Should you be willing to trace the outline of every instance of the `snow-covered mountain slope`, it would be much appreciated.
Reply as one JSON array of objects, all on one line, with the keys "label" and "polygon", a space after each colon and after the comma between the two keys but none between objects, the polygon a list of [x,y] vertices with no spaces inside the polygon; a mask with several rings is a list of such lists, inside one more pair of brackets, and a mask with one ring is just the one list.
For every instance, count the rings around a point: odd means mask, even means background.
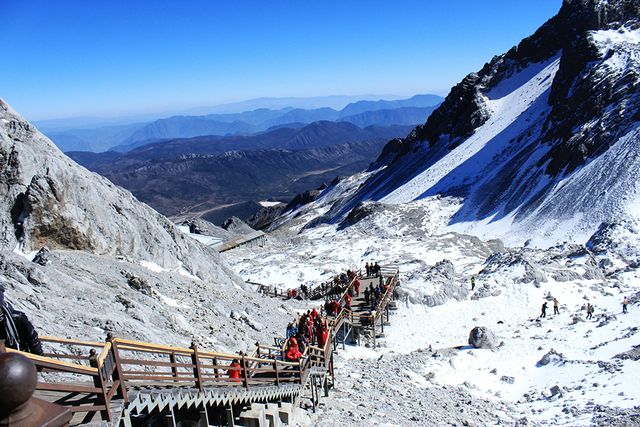
[{"label": "snow-covered mountain slope", "polygon": [[[316,205],[317,211],[304,211],[269,235],[263,248],[240,248],[223,254],[244,279],[288,289],[305,284],[312,286],[329,279],[346,268],[357,269],[370,262],[400,269],[399,301],[374,349],[366,336],[360,339],[369,347],[348,345],[336,355],[337,382],[328,399],[323,399],[324,409],[313,416],[317,426],[499,425],[630,426],[639,412],[638,363],[640,304],[640,278],[636,264],[607,254],[595,255],[580,245],[566,244],[546,249],[506,248],[497,241],[484,241],[473,236],[451,233],[440,234],[458,205],[447,198],[435,197],[397,205],[365,203],[355,210],[373,212],[352,226],[341,228],[336,224],[322,224],[302,230],[307,221],[322,213],[327,206]],[[476,349],[468,344],[469,333],[476,325],[490,328],[502,344],[496,349]],[[602,228],[593,246],[607,247],[609,237],[624,241],[629,227]],[[353,188],[367,176],[363,174],[340,182],[325,197],[330,197],[343,185]],[[631,300],[627,314],[622,314],[620,303],[626,295]],[[593,319],[586,319],[587,302],[597,307]],[[549,303],[546,318],[539,318],[544,301]],[[559,299],[559,314],[553,314],[553,297]],[[471,291],[471,275],[476,275],[476,288]],[[550,395],[557,385],[560,394]],[[309,308],[323,303],[311,301]]]},{"label": "snow-covered mountain slope", "polygon": [[484,238],[500,238],[510,245],[532,244],[546,246],[565,241],[585,243],[602,223],[636,219],[640,202],[638,190],[640,102],[640,2],[615,0],[594,2],[583,1],[565,1],[559,14],[505,55],[496,57],[479,72],[471,74],[452,90],[445,101],[426,123],[416,128],[407,138],[391,141],[367,173],[365,181],[352,180],[355,184],[337,196],[335,187],[330,187],[314,203],[324,211],[310,224],[329,223],[352,224],[367,213],[355,214],[363,202],[379,202],[386,206],[444,197],[460,208],[449,217],[446,230],[475,234]]}]

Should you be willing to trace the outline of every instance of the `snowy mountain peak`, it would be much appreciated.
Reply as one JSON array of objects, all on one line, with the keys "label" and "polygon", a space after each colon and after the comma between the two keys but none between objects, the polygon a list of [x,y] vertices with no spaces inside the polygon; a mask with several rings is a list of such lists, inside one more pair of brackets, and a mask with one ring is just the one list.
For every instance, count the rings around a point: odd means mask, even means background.
[{"label": "snowy mountain peak", "polygon": [[444,102],[423,125],[418,126],[405,138],[391,141],[367,173],[366,180],[336,196],[332,187],[325,191],[333,201],[321,196],[314,205],[323,205],[322,215],[312,220],[311,224],[330,223],[353,224],[348,213],[361,202],[369,200],[395,206],[422,200],[428,206],[430,197],[446,198],[458,208],[440,231],[447,230],[474,234],[486,238],[500,238],[510,245],[521,245],[526,241],[543,247],[565,241],[585,243],[603,222],[613,222],[636,216],[638,204],[638,138],[640,118],[640,1],[588,1],[565,1],[560,12],[532,35],[505,54],[495,57],[476,73],[471,73],[452,89]]}]

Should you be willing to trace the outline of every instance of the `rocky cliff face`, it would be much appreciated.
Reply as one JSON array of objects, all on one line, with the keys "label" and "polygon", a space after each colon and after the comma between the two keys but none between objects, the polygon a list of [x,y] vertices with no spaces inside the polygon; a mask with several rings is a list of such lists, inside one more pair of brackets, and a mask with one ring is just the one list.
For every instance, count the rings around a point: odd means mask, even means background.
[{"label": "rocky cliff face", "polygon": [[486,234],[487,228],[478,231],[479,224],[490,224],[488,237],[513,238],[509,243],[518,245],[537,235],[556,242],[574,238],[584,243],[602,222],[614,220],[617,215],[633,211],[640,164],[637,145],[640,111],[640,2],[625,0],[566,0],[558,14],[508,52],[495,57],[478,72],[470,74],[453,88],[443,103],[424,124],[417,127],[405,138],[392,140],[368,170],[369,176],[366,182],[335,200],[331,208],[316,224],[323,222],[349,224],[349,212],[365,200],[397,204],[438,196],[451,197],[462,204],[450,222],[454,231]]},{"label": "rocky cliff face", "polygon": [[0,250],[12,250],[17,247],[26,253],[37,250],[44,246],[54,249],[80,250],[100,255],[110,255],[154,263],[165,269],[183,270],[206,281],[243,285],[242,280],[230,269],[217,252],[185,236],[166,218],[135,199],[130,192],[115,186],[105,179],[77,165],[62,153],[45,137],[0,99]]}]

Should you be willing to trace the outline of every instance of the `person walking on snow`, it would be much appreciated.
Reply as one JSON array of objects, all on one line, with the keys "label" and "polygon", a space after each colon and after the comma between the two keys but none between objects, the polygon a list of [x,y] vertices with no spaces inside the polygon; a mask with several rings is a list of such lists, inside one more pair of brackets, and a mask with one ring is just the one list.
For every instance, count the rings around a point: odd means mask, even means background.
[{"label": "person walking on snow", "polygon": [[628,298],[626,295],[622,303],[623,312],[622,310],[622,313],[625,314],[627,313],[627,306],[629,302]]},{"label": "person walking on snow", "polygon": [[542,306],[542,310],[541,315],[540,317],[545,318],[546,316],[547,302],[545,301]]},{"label": "person walking on snow", "polygon": [[592,306],[589,302],[587,305],[587,314],[586,319],[588,320],[592,319],[592,317],[594,310],[594,306]]},{"label": "person walking on snow", "polygon": [[471,290],[473,291],[475,287],[475,276],[472,276],[471,281]]},{"label": "person walking on snow", "polygon": [[557,299],[555,297],[553,301],[554,307],[554,315],[557,314],[559,314],[559,306],[558,308],[559,303]]}]

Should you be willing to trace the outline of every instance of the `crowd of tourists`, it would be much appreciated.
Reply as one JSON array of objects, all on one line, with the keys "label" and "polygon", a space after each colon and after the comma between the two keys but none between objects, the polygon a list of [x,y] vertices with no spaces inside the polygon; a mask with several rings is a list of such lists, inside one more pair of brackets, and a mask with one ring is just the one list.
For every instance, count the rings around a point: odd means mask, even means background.
[{"label": "crowd of tourists", "polygon": [[314,345],[320,348],[324,348],[328,335],[328,329],[325,321],[315,308],[301,315],[297,320],[289,323],[286,330],[286,336],[287,340],[284,350],[284,360],[292,362],[296,362],[300,360],[308,345]]}]

